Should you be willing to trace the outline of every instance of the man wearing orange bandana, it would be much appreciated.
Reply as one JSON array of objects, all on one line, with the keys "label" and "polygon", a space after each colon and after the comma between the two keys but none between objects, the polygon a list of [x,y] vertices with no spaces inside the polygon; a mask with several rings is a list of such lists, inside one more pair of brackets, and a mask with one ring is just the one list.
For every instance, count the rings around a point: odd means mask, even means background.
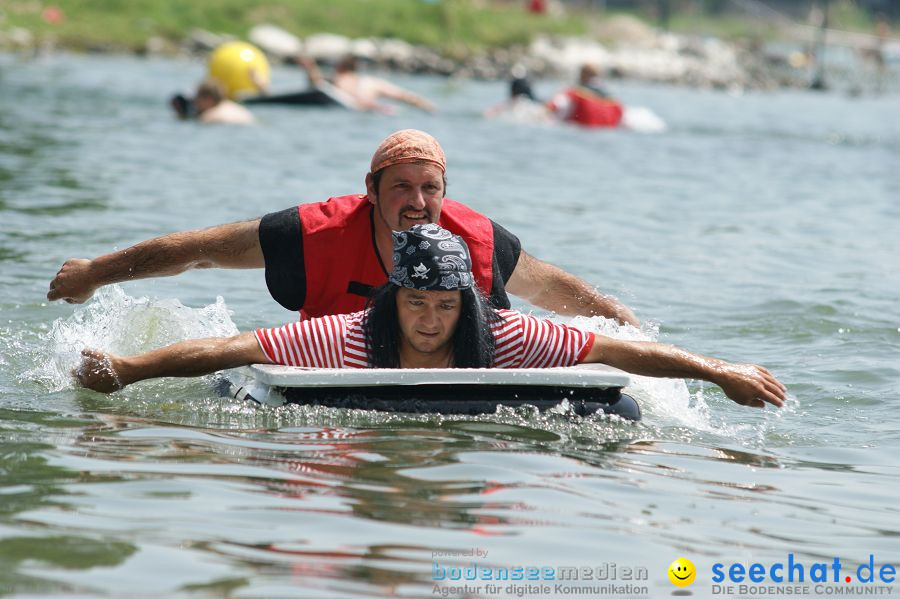
[{"label": "man wearing orange bandana", "polygon": [[436,223],[464,239],[471,250],[475,279],[497,309],[510,307],[507,291],[545,309],[567,315],[603,316],[638,325],[633,313],[614,298],[600,294],[579,278],[527,254],[513,234],[479,213],[444,197],[446,160],[438,141],[423,131],[409,129],[396,132],[384,140],[373,155],[370,171],[365,178],[366,194],[337,197],[265,215],[259,219],[166,235],[93,259],[67,259],[51,283],[47,298],[82,304],[101,286],[135,279],[174,275],[193,268],[265,268],[266,283],[273,298],[286,308],[300,311],[304,318],[361,311],[371,291],[386,282],[391,263],[393,230],[404,231],[416,224]]}]

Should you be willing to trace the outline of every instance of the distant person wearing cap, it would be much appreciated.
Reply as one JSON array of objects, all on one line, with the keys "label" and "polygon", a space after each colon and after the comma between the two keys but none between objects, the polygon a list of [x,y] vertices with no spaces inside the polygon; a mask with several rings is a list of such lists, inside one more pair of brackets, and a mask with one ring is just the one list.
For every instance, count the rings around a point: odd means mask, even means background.
[{"label": "distant person wearing cap", "polygon": [[361,75],[358,71],[358,60],[352,55],[345,55],[337,62],[333,77],[328,81],[321,72],[314,60],[306,56],[298,56],[295,61],[306,70],[310,83],[314,87],[320,87],[326,80],[338,90],[349,97],[357,109],[365,111],[392,112],[392,107],[381,102],[382,98],[404,103],[427,112],[436,112],[436,106],[425,98],[380,78],[366,75]]},{"label": "distant person wearing cap", "polygon": [[140,380],[165,376],[195,376],[254,363],[265,363],[322,368],[540,368],[599,362],[644,376],[703,378],[720,386],[734,402],[762,408],[766,402],[781,408],[785,400],[785,388],[766,369],[755,365],[739,365],[693,354],[665,344],[618,340],[509,310],[497,310],[489,306],[476,285],[466,241],[435,224],[416,224],[409,231],[393,233],[392,270],[387,283],[377,290],[366,309],[357,313],[323,317],[229,337],[186,341],[137,356],[121,357],[93,350],[83,350],[81,366],[72,373],[81,385],[108,394]]},{"label": "distant person wearing cap", "polygon": [[179,118],[187,118],[194,116],[203,123],[237,124],[247,125],[256,123],[255,119],[252,113],[245,107],[226,98],[223,88],[216,80],[208,79],[198,86],[193,102],[180,95],[174,97],[171,101],[172,106]]},{"label": "distant person wearing cap", "polygon": [[599,315],[634,324],[638,322],[631,311],[612,297],[602,295],[577,277],[527,254],[514,235],[482,214],[445,197],[445,156],[434,137],[417,130],[401,130],[387,137],[376,151],[365,179],[367,194],[333,197],[324,202],[303,204],[249,221],[166,235],[93,259],[69,259],[51,282],[47,298],[81,304],[101,286],[135,279],[174,275],[193,268],[265,268],[265,279],[271,296],[288,310],[299,310],[304,318],[361,311],[372,291],[386,282],[392,258],[392,231],[404,231],[416,224],[436,223],[465,239],[472,253],[474,277],[496,308],[510,308],[507,291],[545,309],[568,315]]},{"label": "distant person wearing cap", "polygon": [[588,64],[583,64],[579,70],[578,83],[556,94],[547,104],[548,109],[561,120],[587,127],[615,127],[620,125],[624,112],[623,106],[617,101],[603,88],[599,79],[599,71],[595,66]]}]

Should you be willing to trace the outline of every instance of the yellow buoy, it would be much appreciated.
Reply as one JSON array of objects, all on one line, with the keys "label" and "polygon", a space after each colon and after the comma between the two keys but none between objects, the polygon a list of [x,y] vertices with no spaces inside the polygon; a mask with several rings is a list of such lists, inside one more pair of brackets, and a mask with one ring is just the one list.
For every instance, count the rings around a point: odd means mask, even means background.
[{"label": "yellow buoy", "polygon": [[265,87],[269,86],[270,74],[270,68],[264,53],[254,46],[248,43],[239,41],[234,41],[223,44],[215,49],[209,58],[208,69],[209,76],[217,80],[224,88],[227,96],[232,99],[242,96],[253,96],[260,93],[257,83]]}]

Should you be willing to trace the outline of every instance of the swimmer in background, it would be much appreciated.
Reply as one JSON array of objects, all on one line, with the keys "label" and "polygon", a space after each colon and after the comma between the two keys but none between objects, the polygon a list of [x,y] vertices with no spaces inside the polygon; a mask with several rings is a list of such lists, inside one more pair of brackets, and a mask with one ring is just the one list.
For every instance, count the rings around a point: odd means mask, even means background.
[{"label": "swimmer in background", "polygon": [[602,84],[599,69],[595,66],[591,64],[583,64],[579,71],[578,86],[586,89],[603,98],[609,98],[613,96],[608,91]]},{"label": "swimmer in background", "polygon": [[583,64],[580,69],[577,84],[559,92],[547,103],[547,107],[555,114],[558,119],[586,127],[615,127],[620,125],[624,114],[624,107],[619,102],[612,98],[606,89],[602,87],[599,76],[599,70],[591,64]]},{"label": "swimmer in background", "polygon": [[533,102],[538,102],[532,89],[531,84],[527,77],[527,70],[521,64],[517,64],[511,69],[510,95],[511,99],[522,98],[526,98]]},{"label": "swimmer in background", "polygon": [[250,111],[243,106],[226,98],[222,87],[215,79],[207,79],[198,86],[195,97],[192,101],[179,94],[171,99],[171,104],[179,118],[185,119],[195,117],[202,123],[239,124],[245,125],[255,124],[256,120]]},{"label": "swimmer in background", "polygon": [[485,118],[509,117],[514,121],[548,123],[553,122],[553,116],[546,106],[537,99],[534,93],[530,82],[527,77],[527,72],[524,66],[517,63],[511,70],[510,91],[510,96],[508,100],[485,110],[483,114]]},{"label": "swimmer in background", "polygon": [[360,110],[381,112],[391,114],[394,108],[379,101],[384,98],[404,103],[427,112],[436,112],[436,106],[425,98],[380,78],[359,74],[357,70],[357,59],[351,55],[346,55],[338,61],[333,77],[329,80],[323,75],[313,59],[306,56],[295,57],[296,62],[305,69],[312,87],[321,88],[325,84],[329,84],[347,96],[353,105]]},{"label": "swimmer in background", "polygon": [[226,98],[222,87],[216,80],[208,79],[198,86],[194,102],[200,122],[209,123],[244,124],[255,124],[255,118],[246,107]]}]

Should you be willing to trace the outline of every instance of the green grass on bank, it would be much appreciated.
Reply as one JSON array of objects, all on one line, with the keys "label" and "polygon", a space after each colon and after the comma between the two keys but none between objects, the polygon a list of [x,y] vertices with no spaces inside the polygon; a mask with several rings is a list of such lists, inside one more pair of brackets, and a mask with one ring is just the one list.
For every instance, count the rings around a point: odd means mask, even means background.
[{"label": "green grass on bank", "polygon": [[527,13],[519,2],[502,5],[491,5],[473,0],[444,0],[437,2],[416,0],[55,0],[65,17],[61,23],[49,24],[42,17],[42,3],[34,0],[0,0],[0,7],[5,17],[0,24],[4,29],[13,26],[26,28],[41,38],[52,36],[63,45],[73,48],[112,47],[139,49],[150,36],[159,36],[176,42],[186,37],[192,28],[197,28],[244,37],[253,25],[264,23],[275,24],[301,37],[320,32],[330,32],[352,37],[392,37],[449,51],[477,49],[527,43],[539,32],[575,35],[584,34],[587,28],[580,15],[560,17],[537,16]]},{"label": "green grass on bank", "polygon": [[[45,0],[0,0],[0,29],[22,27],[34,33],[38,40],[51,38],[64,47],[76,49],[140,50],[149,37],[161,37],[177,44],[195,28],[245,38],[252,25],[264,23],[275,24],[301,37],[327,31],[351,37],[392,37],[442,50],[448,55],[460,57],[485,48],[526,44],[540,33],[575,35],[586,35],[598,21],[615,14],[591,9],[592,3],[582,2],[571,4],[567,16],[532,15],[524,10],[523,0]],[[773,39],[782,33],[770,23],[727,12],[710,14],[701,10],[703,4],[694,2],[684,4],[670,16],[669,27],[673,32],[711,36],[727,39]],[[872,33],[872,19],[852,0],[831,0],[830,27]],[[629,14],[657,26],[656,2],[635,4],[644,11]],[[46,6],[58,6],[65,16],[61,22],[52,25],[41,18]]]}]

